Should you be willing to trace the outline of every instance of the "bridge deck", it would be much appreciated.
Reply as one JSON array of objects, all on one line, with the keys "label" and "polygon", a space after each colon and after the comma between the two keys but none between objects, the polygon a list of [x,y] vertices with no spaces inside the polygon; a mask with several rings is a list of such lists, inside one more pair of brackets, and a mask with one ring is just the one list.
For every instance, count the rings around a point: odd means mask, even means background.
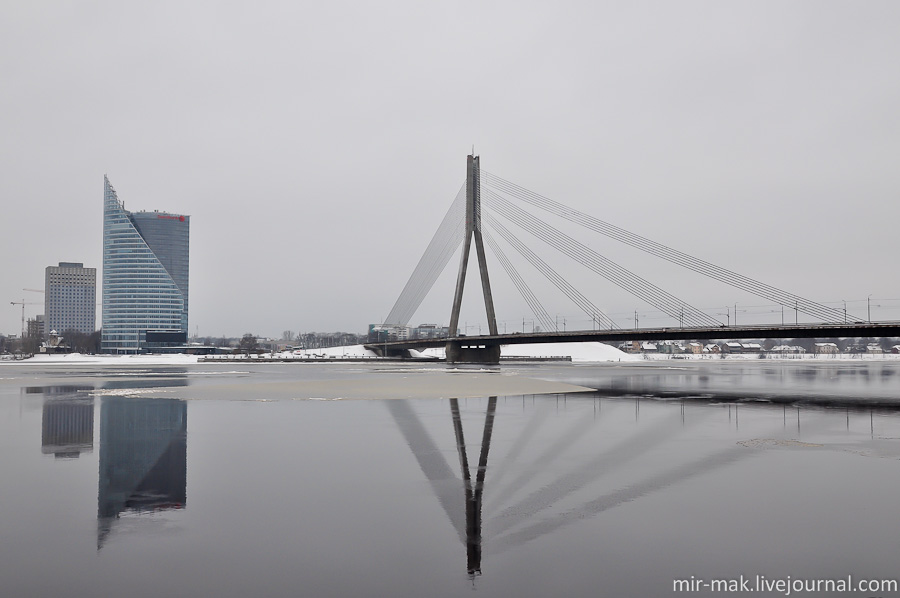
[{"label": "bridge deck", "polygon": [[708,339],[713,340],[761,338],[826,338],[849,337],[900,337],[900,321],[885,322],[862,322],[831,324],[763,325],[707,327],[642,328],[638,329],[589,330],[522,334],[518,333],[501,335],[465,336],[446,338],[405,340],[366,344],[370,348],[394,350],[444,347],[449,341],[475,346],[488,346],[537,343],[580,342],[598,342]]}]

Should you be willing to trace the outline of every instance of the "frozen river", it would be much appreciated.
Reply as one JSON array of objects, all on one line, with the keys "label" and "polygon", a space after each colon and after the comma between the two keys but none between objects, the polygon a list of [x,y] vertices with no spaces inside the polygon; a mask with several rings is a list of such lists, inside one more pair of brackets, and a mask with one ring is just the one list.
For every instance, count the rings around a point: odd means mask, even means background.
[{"label": "frozen river", "polygon": [[[496,369],[344,364],[208,364],[159,366],[0,364],[0,573],[4,596],[469,596],[675,596],[693,580],[699,595],[726,594],[703,584],[716,580],[750,580],[750,584],[805,581],[858,584],[900,578],[897,562],[900,521],[895,512],[900,483],[900,399],[900,362],[802,363],[712,362],[581,365],[505,365]],[[849,596],[897,595],[896,590],[845,592]],[[820,591],[792,591],[791,595],[831,595]],[[772,586],[756,595],[786,595]]]}]

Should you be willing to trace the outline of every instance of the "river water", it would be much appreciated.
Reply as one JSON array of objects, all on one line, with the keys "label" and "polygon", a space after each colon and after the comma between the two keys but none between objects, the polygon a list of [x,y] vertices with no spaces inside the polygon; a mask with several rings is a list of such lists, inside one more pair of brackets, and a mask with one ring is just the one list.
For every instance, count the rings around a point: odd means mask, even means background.
[{"label": "river water", "polygon": [[[900,580],[900,517],[896,516],[900,477],[900,362],[788,363],[723,362],[590,365],[506,364],[495,370],[360,364],[131,366],[0,366],[0,575],[4,596],[472,596],[657,596],[725,594],[702,584],[717,580],[817,581]],[[590,392],[557,392],[556,383],[591,388]],[[897,595],[897,591],[845,592],[847,596]],[[696,593],[677,591],[679,580],[695,581]],[[342,396],[327,396],[326,388],[350,389]],[[793,591],[791,595],[834,595],[821,591]]]}]

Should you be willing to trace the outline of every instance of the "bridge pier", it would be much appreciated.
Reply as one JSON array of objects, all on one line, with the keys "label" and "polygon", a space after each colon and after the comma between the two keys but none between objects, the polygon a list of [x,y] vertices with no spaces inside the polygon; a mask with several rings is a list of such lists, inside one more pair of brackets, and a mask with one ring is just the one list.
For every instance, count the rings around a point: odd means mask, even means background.
[{"label": "bridge pier", "polygon": [[411,359],[412,357],[409,350],[404,348],[397,348],[390,346],[385,346],[381,344],[365,344],[365,348],[373,351],[378,357],[398,359]]},{"label": "bridge pier", "polygon": [[500,345],[488,345],[473,343],[462,341],[448,341],[445,346],[446,362],[452,363],[500,364]]}]

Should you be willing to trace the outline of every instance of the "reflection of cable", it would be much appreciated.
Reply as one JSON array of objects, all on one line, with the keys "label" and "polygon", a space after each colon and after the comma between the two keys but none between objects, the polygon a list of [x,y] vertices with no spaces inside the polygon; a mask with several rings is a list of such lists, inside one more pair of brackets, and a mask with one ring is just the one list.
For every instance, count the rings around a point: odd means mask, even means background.
[{"label": "reflection of cable", "polygon": [[602,512],[689,478],[729,465],[754,454],[754,452],[743,447],[731,447],[718,453],[710,455],[697,461],[680,466],[649,479],[603,495],[587,503],[580,508],[562,512],[517,531],[508,534],[495,540],[492,545],[497,552],[520,545],[543,536],[576,521],[582,521],[586,518],[594,516]]},{"label": "reflection of cable", "polygon": [[456,507],[458,499],[458,480],[453,473],[443,454],[407,400],[397,399],[384,402],[393,417],[409,448],[429,482],[434,493],[453,527],[457,531],[460,541],[465,542],[465,523],[460,510]]},{"label": "reflection of cable", "polygon": [[500,534],[530,519],[542,511],[585,487],[611,469],[619,467],[658,446],[680,430],[673,425],[675,417],[659,421],[650,427],[630,436],[617,445],[599,454],[576,470],[560,476],[550,484],[536,490],[490,519],[489,527],[493,533]]}]

